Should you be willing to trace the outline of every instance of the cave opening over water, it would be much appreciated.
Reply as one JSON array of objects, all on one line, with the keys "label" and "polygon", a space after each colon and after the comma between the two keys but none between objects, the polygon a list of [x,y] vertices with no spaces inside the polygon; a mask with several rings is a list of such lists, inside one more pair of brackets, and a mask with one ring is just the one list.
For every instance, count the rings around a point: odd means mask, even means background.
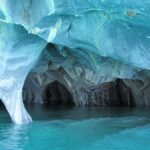
[{"label": "cave opening over water", "polygon": [[69,90],[62,84],[58,81],[55,80],[55,81],[49,84],[45,87],[44,94],[44,104],[48,106],[73,106],[75,105],[73,101],[73,98]]},{"label": "cave opening over water", "polygon": [[[35,97],[37,97],[35,94],[39,94],[37,91],[33,94],[31,94],[32,96],[31,100],[29,100],[29,94],[24,101],[24,102],[26,109],[29,113],[33,120],[50,120],[56,117],[57,118],[64,118],[64,113],[76,109],[74,100],[72,94],[65,85],[56,80],[52,82],[43,87],[41,98],[42,102],[41,104],[41,101],[37,101]],[[29,87],[28,92],[30,91],[31,92],[30,88]]]},{"label": "cave opening over water", "polygon": [[3,122],[1,121],[2,119],[4,123],[5,120],[7,123],[7,121],[11,122],[11,119],[7,110],[5,106],[1,100],[0,101],[0,113],[1,115],[0,122]]},{"label": "cave opening over water", "polygon": [[63,112],[69,111],[73,109],[75,109],[75,103],[72,94],[66,85],[56,80],[53,81],[38,88],[33,88],[34,86],[31,80],[27,80],[26,84],[24,85],[24,89],[23,98],[24,104],[26,109],[34,121],[35,120],[47,120],[51,119],[55,116],[57,119],[58,115],[57,117],[58,113],[60,118],[64,116],[62,113]]}]

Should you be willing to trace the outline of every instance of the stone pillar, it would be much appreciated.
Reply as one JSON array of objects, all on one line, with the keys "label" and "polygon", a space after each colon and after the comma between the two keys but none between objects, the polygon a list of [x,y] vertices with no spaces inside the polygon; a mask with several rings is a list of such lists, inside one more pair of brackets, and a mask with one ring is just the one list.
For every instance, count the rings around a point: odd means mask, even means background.
[{"label": "stone pillar", "polygon": [[[21,84],[19,85],[15,84],[15,83],[11,77],[10,81],[8,78],[7,82],[8,85],[1,84],[3,83],[2,81],[0,84],[0,93],[1,99],[7,110],[13,122],[17,124],[22,124],[31,122],[32,120],[30,116],[26,110],[23,103],[22,96],[22,88]],[[5,81],[4,81],[6,84],[6,78]],[[9,88],[6,86],[10,86]]]}]

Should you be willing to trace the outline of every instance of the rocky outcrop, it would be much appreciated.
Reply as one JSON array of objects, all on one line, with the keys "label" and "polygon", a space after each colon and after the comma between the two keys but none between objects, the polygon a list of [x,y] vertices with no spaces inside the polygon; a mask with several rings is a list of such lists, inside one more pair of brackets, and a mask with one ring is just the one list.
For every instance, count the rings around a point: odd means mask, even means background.
[{"label": "rocky outcrop", "polygon": [[120,104],[119,100],[118,93],[116,86],[116,83],[114,82],[108,82],[110,83],[105,83],[95,86],[84,88],[80,89],[79,95],[80,95],[79,97],[84,100],[84,103],[81,105],[88,106],[119,106]]},{"label": "rocky outcrop", "polygon": [[[95,86],[81,87],[76,84],[76,88],[70,89],[74,86],[73,82],[71,87],[70,88],[68,84],[68,88],[66,87],[55,78],[55,80],[51,82],[50,83],[48,79],[46,84],[46,78],[43,84],[42,80],[38,75],[33,77],[32,75],[29,75],[28,80],[27,80],[25,85],[24,86],[24,99],[25,103],[32,104],[45,104],[49,105],[56,104],[63,104],[61,105],[68,104],[74,104],[77,106],[132,106],[138,106],[140,102],[136,101],[135,102],[136,97],[134,97],[134,94],[130,86],[128,86],[124,83],[125,81],[120,79],[116,79],[116,80],[112,82],[108,82],[96,85]],[[35,81],[39,81],[35,78],[37,78],[42,82],[39,84]]]},{"label": "rocky outcrop", "polygon": [[146,80],[141,81],[143,80],[123,80],[124,83],[131,92],[132,96],[133,101],[132,99],[132,101],[134,106],[141,107],[149,107],[150,105],[150,80],[148,79],[144,79]]},{"label": "rocky outcrop", "polygon": [[[63,77],[59,82],[56,77],[55,80],[50,82],[49,81],[51,80],[49,80],[42,82],[42,75],[41,77],[34,75],[34,77],[30,74],[26,83],[24,87],[24,93],[26,93],[26,95],[24,95],[24,101],[29,104],[37,103],[38,104],[59,104],[57,105],[63,104],[61,105],[68,104],[73,104],[77,106],[118,106],[139,107],[149,107],[150,105],[150,80],[147,79],[143,81],[141,80],[127,80],[117,79],[113,81],[95,85],[96,86],[82,86],[82,87],[78,84],[72,82],[68,82],[68,86],[66,81],[62,82],[64,79]],[[38,81],[37,78],[41,81],[41,84],[37,84],[36,81]],[[55,75],[59,73],[58,72],[56,73],[55,71]]]}]

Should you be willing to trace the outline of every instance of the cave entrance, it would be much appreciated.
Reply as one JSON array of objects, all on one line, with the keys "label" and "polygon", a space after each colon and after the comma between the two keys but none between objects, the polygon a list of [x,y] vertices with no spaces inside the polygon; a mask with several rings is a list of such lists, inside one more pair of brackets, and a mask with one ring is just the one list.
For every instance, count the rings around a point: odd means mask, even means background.
[{"label": "cave entrance", "polygon": [[72,106],[74,105],[73,98],[69,90],[62,84],[58,81],[55,81],[51,83],[46,86],[44,96],[44,104],[48,105],[49,106]]},{"label": "cave entrance", "polygon": [[0,118],[0,122],[1,122],[8,121],[6,122],[11,121],[11,119],[7,110],[5,106],[1,100],[0,101],[0,115],[1,113]]}]

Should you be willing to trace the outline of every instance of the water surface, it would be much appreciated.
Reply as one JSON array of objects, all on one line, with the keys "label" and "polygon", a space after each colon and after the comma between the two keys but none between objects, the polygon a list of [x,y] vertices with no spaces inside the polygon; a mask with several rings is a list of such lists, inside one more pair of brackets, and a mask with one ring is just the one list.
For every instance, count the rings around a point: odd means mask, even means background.
[{"label": "water surface", "polygon": [[25,125],[16,125],[12,124],[10,119],[5,109],[0,108],[0,150],[150,150],[150,109],[141,109],[119,108],[100,107],[84,108],[63,108],[57,107],[53,108],[47,107],[30,107],[32,106],[26,108],[30,113],[34,121],[32,123]]}]

